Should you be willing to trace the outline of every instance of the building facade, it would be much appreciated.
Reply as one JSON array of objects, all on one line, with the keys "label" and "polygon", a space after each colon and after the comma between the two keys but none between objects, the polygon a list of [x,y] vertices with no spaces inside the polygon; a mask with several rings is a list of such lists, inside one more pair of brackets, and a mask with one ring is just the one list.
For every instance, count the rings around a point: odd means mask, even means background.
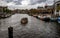
[{"label": "building facade", "polygon": [[45,7],[39,7],[36,9],[40,10],[41,13],[48,14],[52,14],[53,12],[53,6],[52,5],[50,6],[46,5]]},{"label": "building facade", "polygon": [[5,9],[6,11],[7,7],[7,6],[2,7],[4,6],[0,6],[0,12],[3,13]]},{"label": "building facade", "polygon": [[55,6],[55,10],[54,8],[55,11],[54,14],[60,16],[60,0],[55,0],[55,4],[54,2]]}]

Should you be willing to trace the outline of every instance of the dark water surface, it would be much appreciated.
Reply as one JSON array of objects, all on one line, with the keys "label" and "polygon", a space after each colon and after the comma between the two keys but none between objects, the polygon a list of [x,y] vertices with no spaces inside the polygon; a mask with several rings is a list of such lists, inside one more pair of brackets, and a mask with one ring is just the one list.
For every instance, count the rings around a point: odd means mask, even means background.
[{"label": "dark water surface", "polygon": [[[26,14],[15,14],[13,15],[9,18],[4,19],[0,19],[0,38],[8,38],[8,31],[7,31],[9,26],[11,26],[15,29],[13,29],[13,34],[14,38],[60,38],[59,35],[60,31],[59,30],[59,26],[60,28],[59,24],[51,22],[45,22],[33,17]],[[28,24],[26,26],[22,26],[20,22],[23,17],[27,17],[28,19]]]}]

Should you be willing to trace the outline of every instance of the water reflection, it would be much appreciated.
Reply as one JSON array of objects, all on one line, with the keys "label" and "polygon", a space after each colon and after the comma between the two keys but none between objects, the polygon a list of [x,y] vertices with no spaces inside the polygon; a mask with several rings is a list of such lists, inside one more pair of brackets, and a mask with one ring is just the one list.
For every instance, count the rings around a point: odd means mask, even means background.
[{"label": "water reflection", "polygon": [[[56,38],[60,37],[57,35],[57,24],[56,24],[52,22],[44,22],[33,17],[26,14],[15,14],[14,16],[13,14],[10,18],[2,19],[0,21],[0,35],[1,35],[0,37],[3,38],[7,37],[5,38],[8,38],[7,34],[7,29],[10,25],[11,26],[14,28],[14,38],[28,38],[26,37],[31,38],[54,38],[58,37]],[[28,24],[26,26],[22,26],[20,22],[23,17],[27,17],[28,19]],[[1,36],[5,36],[3,37],[1,37]],[[6,30],[6,33],[3,32],[5,32]],[[58,28],[59,28],[59,27],[58,26]],[[1,34],[2,33],[4,34]],[[4,35],[5,34],[7,35]]]}]

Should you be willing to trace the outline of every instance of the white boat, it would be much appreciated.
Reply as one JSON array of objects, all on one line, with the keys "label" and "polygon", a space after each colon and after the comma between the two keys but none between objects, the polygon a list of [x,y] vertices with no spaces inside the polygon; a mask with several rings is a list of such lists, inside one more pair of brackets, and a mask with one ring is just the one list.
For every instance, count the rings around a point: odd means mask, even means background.
[{"label": "white boat", "polygon": [[46,16],[38,16],[39,19],[43,21],[49,22],[50,20],[50,18]]}]

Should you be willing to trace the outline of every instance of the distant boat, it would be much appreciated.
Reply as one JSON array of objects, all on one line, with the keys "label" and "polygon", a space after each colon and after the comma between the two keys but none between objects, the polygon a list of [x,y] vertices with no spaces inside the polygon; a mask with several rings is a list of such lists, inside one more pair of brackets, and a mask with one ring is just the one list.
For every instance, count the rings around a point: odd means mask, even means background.
[{"label": "distant boat", "polygon": [[11,14],[6,14],[2,13],[1,15],[0,13],[0,19],[3,18],[7,18],[11,16]]},{"label": "distant boat", "polygon": [[28,18],[22,18],[21,20],[21,24],[27,24],[28,22]]},{"label": "distant boat", "polygon": [[39,20],[40,19],[42,20],[47,17],[45,16],[37,16]]},{"label": "distant boat", "polygon": [[33,15],[33,17],[36,17],[38,15]]}]

